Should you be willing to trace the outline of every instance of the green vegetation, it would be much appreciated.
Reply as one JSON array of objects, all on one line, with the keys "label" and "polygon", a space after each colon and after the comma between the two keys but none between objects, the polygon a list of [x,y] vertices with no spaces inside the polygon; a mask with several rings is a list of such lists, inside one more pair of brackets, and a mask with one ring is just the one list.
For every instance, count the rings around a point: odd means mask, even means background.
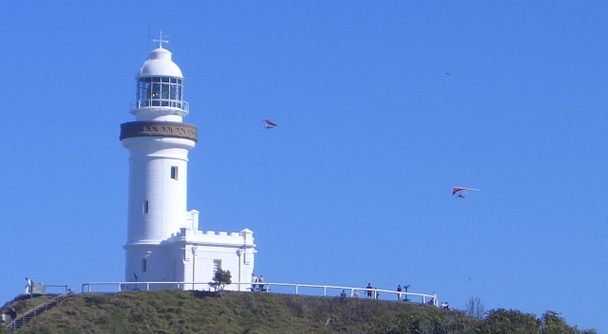
[{"label": "green vegetation", "polygon": [[124,292],[113,294],[94,293],[77,295],[67,298],[56,307],[35,318],[17,333],[157,333],[236,333],[243,334],[282,333],[372,333],[376,334],[427,333],[439,334],[476,333],[536,333],[540,334],[575,333],[593,334],[594,330],[582,331],[569,326],[556,312],[547,312],[538,319],[533,315],[511,310],[490,310],[484,318],[467,315],[465,311],[456,311],[440,309],[433,306],[415,303],[332,297],[316,297],[297,295],[224,291],[220,293],[192,291],[166,290],[150,292]]},{"label": "green vegetation", "polygon": [[216,291],[220,290],[221,291],[223,290],[226,285],[230,285],[232,283],[231,276],[231,271],[227,270],[218,269],[215,273],[213,278],[213,282],[209,284]]}]

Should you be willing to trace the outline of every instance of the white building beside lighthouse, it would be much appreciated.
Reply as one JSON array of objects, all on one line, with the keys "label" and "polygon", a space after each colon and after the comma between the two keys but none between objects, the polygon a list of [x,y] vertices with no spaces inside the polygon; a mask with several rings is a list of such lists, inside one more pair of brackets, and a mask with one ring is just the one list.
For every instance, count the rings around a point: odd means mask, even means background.
[{"label": "white building beside lighthouse", "polygon": [[[232,272],[232,282],[249,282],[253,272],[255,247],[251,230],[230,233],[199,230],[198,211],[187,209],[188,154],[198,141],[197,126],[182,122],[189,112],[189,105],[184,99],[184,78],[180,69],[171,59],[171,52],[163,48],[161,40],[159,47],[151,51],[149,59],[145,61],[136,76],[137,85],[136,100],[131,111],[136,120],[121,124],[120,140],[129,153],[128,211],[125,276],[126,281],[153,282],[191,282],[200,284],[183,284],[180,288],[201,290],[210,288],[206,283],[211,281],[215,271],[219,268]],[[227,290],[249,290],[249,285],[230,285]],[[158,288],[174,288],[175,285],[157,285]]]}]

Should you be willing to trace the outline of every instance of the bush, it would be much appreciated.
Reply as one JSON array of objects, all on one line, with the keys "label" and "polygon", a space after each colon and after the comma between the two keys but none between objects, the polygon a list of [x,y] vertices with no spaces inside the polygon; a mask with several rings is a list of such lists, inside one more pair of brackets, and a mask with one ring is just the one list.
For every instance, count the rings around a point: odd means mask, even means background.
[{"label": "bush", "polygon": [[219,290],[222,291],[226,285],[230,285],[232,283],[231,278],[231,271],[227,270],[218,269],[215,273],[213,278],[213,282],[209,284],[209,285],[217,291]]}]

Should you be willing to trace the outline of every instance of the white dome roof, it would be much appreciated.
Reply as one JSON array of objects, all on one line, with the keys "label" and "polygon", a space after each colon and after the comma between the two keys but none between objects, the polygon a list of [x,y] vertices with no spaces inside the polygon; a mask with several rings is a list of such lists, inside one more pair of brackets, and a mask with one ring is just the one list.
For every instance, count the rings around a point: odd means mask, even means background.
[{"label": "white dome roof", "polygon": [[150,52],[150,59],[144,62],[138,73],[137,77],[166,76],[184,78],[180,69],[171,59],[172,53],[166,49],[162,48],[156,48]]}]

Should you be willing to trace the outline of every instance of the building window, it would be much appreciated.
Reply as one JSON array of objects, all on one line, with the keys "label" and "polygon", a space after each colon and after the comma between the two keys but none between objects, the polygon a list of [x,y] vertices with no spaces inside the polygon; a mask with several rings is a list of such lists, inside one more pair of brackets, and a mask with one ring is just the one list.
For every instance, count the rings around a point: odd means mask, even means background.
[{"label": "building window", "polygon": [[178,166],[172,166],[171,169],[171,179],[177,180],[178,178]]},{"label": "building window", "polygon": [[213,260],[213,271],[214,275],[220,268],[221,270],[221,260]]},{"label": "building window", "polygon": [[142,272],[146,272],[147,270],[147,259],[143,258],[145,259],[142,259]]},{"label": "building window", "polygon": [[149,210],[149,204],[148,200],[145,200],[142,204],[142,214],[148,214]]}]

